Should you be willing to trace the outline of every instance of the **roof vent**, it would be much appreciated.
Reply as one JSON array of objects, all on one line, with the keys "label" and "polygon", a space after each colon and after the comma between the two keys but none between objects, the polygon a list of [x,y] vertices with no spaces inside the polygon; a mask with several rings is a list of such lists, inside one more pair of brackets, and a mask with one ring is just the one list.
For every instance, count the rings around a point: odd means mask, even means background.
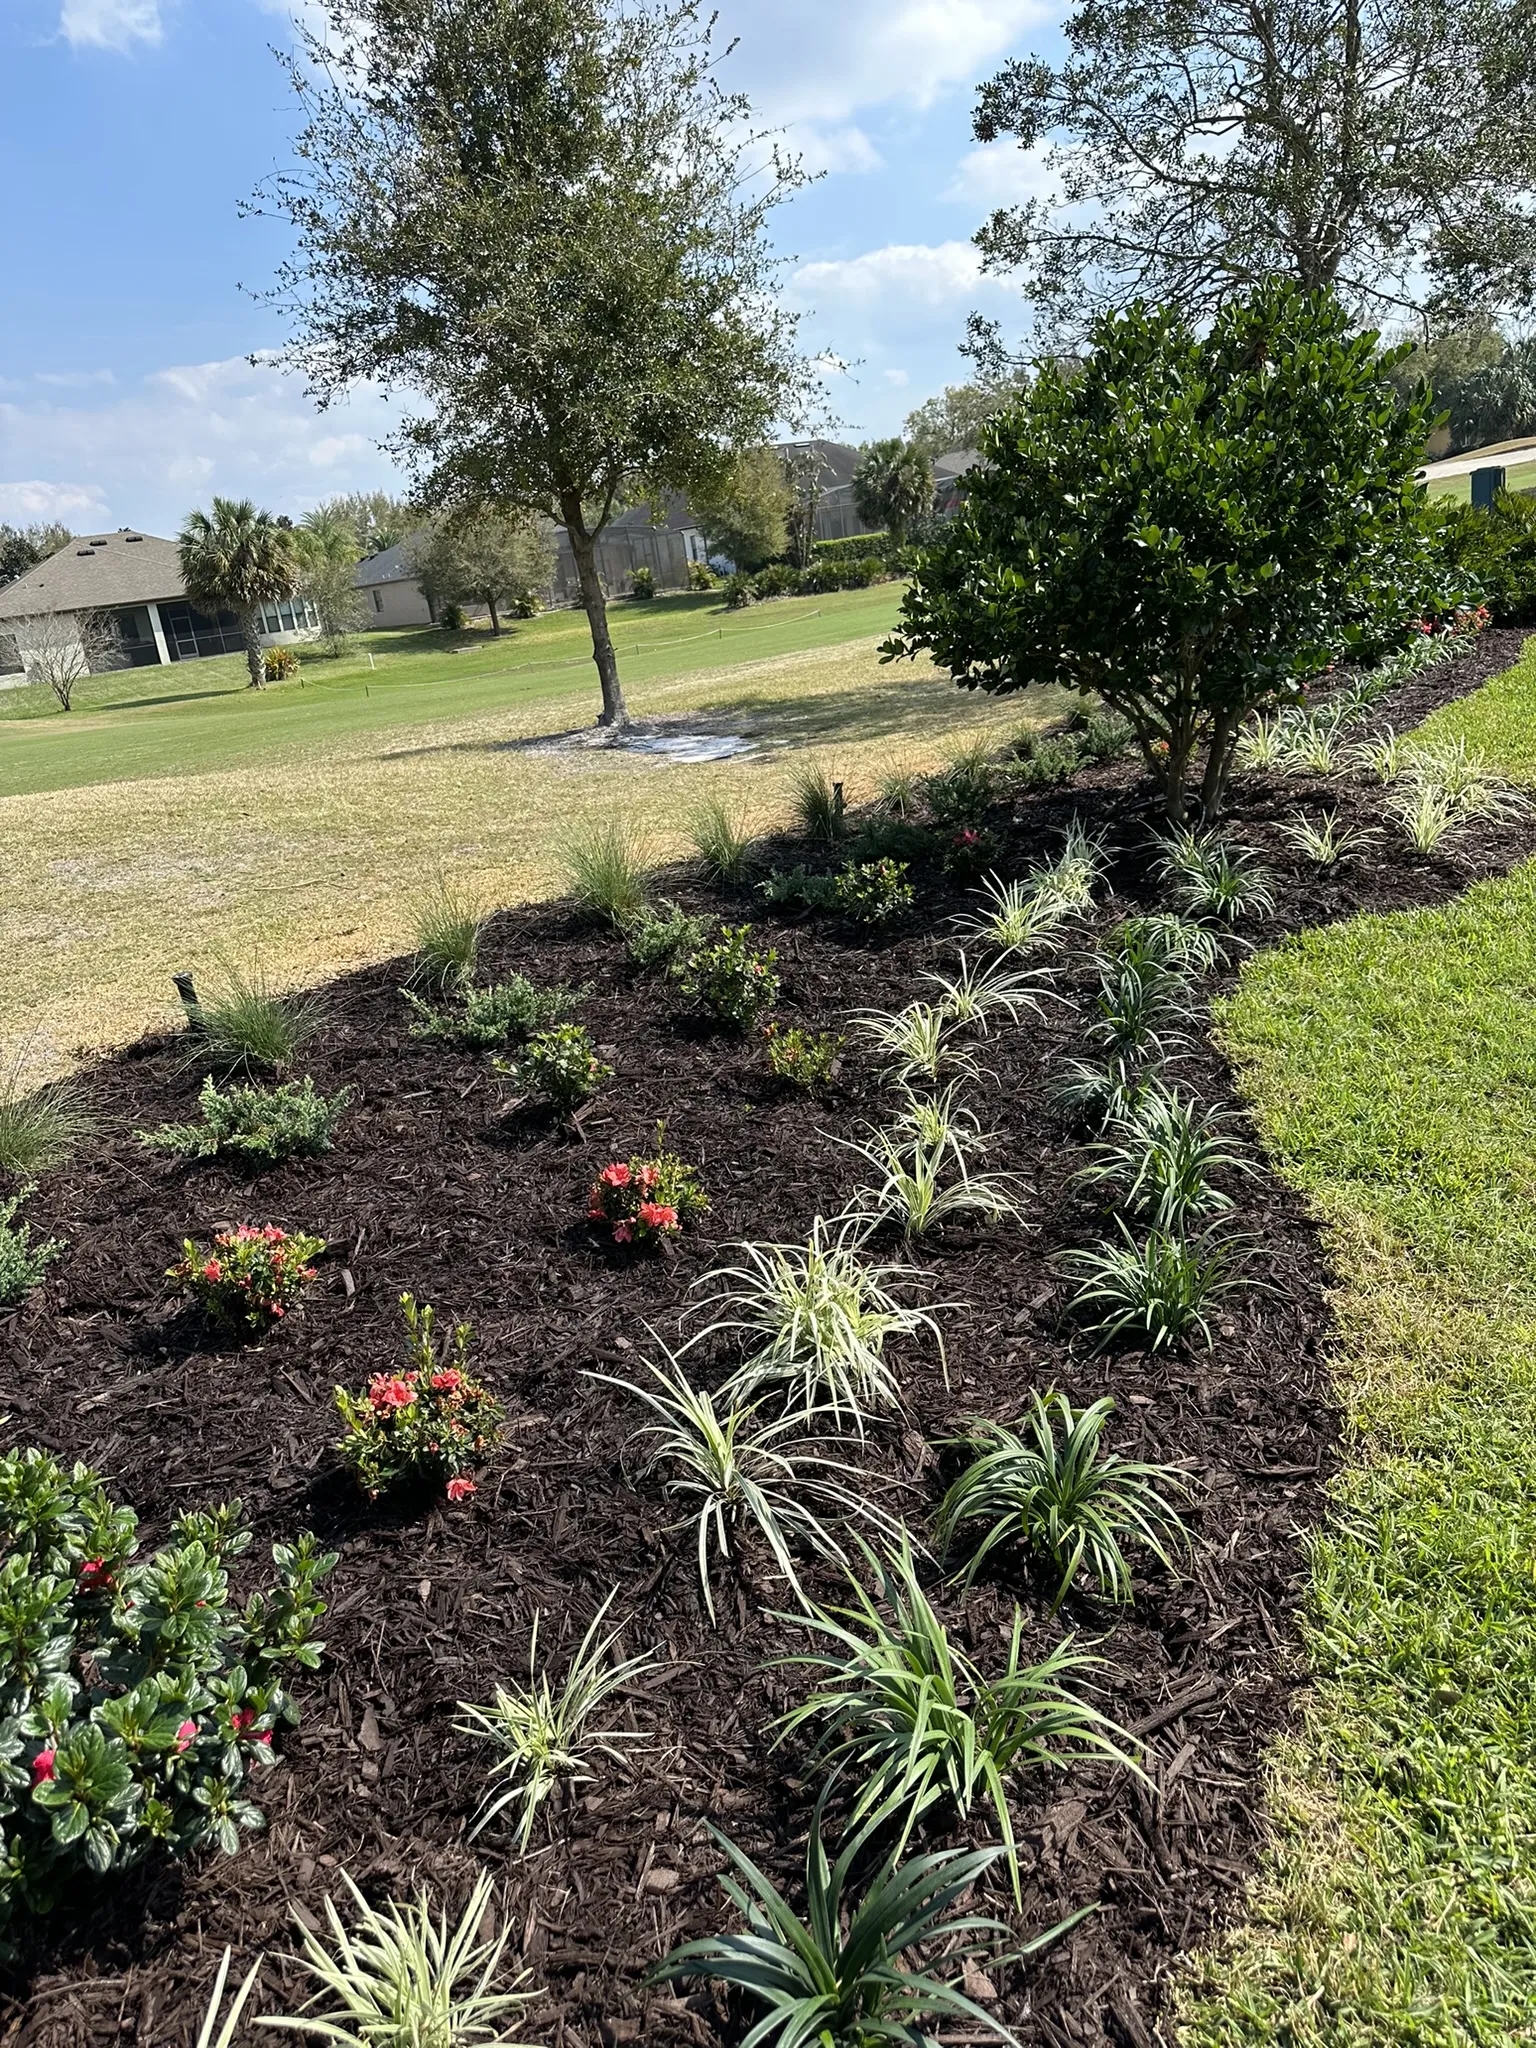
[{"label": "roof vent", "polygon": [[144,537],[136,533],[129,533],[124,535],[125,544],[131,544],[141,542]]},{"label": "roof vent", "polygon": [[87,546],[76,550],[78,556],[89,557],[93,555],[94,551],[92,547]]}]

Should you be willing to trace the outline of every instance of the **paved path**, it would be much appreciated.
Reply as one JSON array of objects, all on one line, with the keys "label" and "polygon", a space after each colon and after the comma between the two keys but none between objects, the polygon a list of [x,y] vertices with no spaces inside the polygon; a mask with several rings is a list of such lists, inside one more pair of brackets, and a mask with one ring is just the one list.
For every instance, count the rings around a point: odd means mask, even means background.
[{"label": "paved path", "polygon": [[1514,467],[1519,463],[1536,460],[1536,437],[1526,440],[1444,459],[1426,465],[1418,474],[1428,481],[1469,474],[1476,469],[1488,466]]}]

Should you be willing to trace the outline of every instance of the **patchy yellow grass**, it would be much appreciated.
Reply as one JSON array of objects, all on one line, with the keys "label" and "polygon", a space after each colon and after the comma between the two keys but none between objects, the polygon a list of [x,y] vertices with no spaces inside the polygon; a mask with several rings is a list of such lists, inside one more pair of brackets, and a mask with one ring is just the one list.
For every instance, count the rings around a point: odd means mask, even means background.
[{"label": "patchy yellow grass", "polygon": [[[962,694],[932,669],[882,665],[865,639],[636,688],[630,698],[637,716],[684,717],[688,731],[740,732],[759,742],[754,754],[713,764],[670,764],[592,749],[530,750],[518,742],[567,729],[587,708],[581,693],[487,716],[388,731],[332,751],[305,749],[251,769],[109,784],[0,799],[0,1061],[22,1050],[39,1073],[60,1071],[83,1052],[124,1043],[177,1015],[170,972],[207,970],[219,955],[260,966],[276,986],[308,984],[408,946],[410,893],[442,869],[473,882],[489,902],[528,901],[561,893],[560,840],[615,811],[636,821],[659,859],[682,851],[681,827],[694,804],[718,794],[765,825],[783,817],[789,769],[813,758],[845,782],[851,802],[871,794],[889,766],[931,764],[959,742],[1024,723],[1024,702]],[[1037,723],[1066,707],[1034,698],[1028,716]]]}]

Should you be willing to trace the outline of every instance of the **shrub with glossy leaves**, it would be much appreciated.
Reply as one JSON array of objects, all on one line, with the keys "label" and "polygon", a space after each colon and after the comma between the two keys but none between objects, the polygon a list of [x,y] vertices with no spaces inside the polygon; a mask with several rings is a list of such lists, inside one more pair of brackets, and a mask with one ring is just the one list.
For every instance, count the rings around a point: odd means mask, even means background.
[{"label": "shrub with glossy leaves", "polygon": [[125,1868],[157,1847],[173,1855],[208,1846],[234,1854],[242,1831],[261,1827],[262,1815],[249,1796],[251,1774],[271,1761],[272,1732],[298,1716],[287,1688],[292,1670],[318,1665],[319,1582],[335,1563],[306,1536],[273,1548],[276,1582],[238,1607],[230,1593],[230,1567],[249,1543],[239,1504],[178,1516],[165,1549],[137,1562],[136,1517],[110,1500],[96,1475],[80,1464],[69,1470],[41,1451],[22,1450],[0,1458],[0,1807],[6,1850],[0,1869],[0,1916],[47,1911],[86,1876]]},{"label": "shrub with glossy leaves", "polygon": [[207,1252],[190,1240],[184,1241],[182,1259],[166,1273],[216,1325],[258,1333],[281,1319],[300,1301],[304,1287],[316,1277],[309,1261],[325,1249],[325,1240],[302,1233],[287,1233],[277,1225],[241,1226],[216,1234]]},{"label": "shrub with glossy leaves", "polygon": [[830,1032],[808,1032],[801,1027],[785,1027],[770,1022],[764,1029],[768,1066],[774,1077],[809,1092],[828,1084],[834,1076],[844,1042],[842,1035]]},{"label": "shrub with glossy leaves", "polygon": [[915,889],[909,879],[906,863],[887,857],[874,861],[851,865],[836,876],[833,899],[838,910],[853,923],[875,925],[890,921],[910,909],[915,899]]},{"label": "shrub with glossy leaves", "polygon": [[528,1101],[560,1113],[571,1113],[591,1098],[614,1070],[598,1057],[586,1027],[567,1022],[531,1037],[520,1059],[510,1063],[496,1062],[499,1070],[513,1075]]},{"label": "shrub with glossy leaves", "polygon": [[722,926],[715,940],[693,950],[680,972],[682,993],[727,1026],[739,1032],[750,1031],[777,1000],[779,989],[775,949],[760,950],[754,947],[752,926]]},{"label": "shrub with glossy leaves", "polygon": [[485,1455],[499,1434],[502,1409],[488,1389],[468,1371],[469,1323],[458,1323],[448,1333],[438,1334],[434,1309],[406,1292],[399,1300],[405,1323],[405,1364],[399,1371],[375,1373],[362,1395],[337,1387],[334,1399],[347,1431],[337,1447],[369,1500],[403,1486],[427,1484],[445,1491],[450,1501],[464,1500],[475,1492],[474,1483],[462,1475]]},{"label": "shrub with glossy leaves", "polygon": [[630,960],[644,971],[676,971],[690,955],[706,943],[706,928],[703,921],[686,913],[675,903],[664,901],[655,907],[645,906],[624,919],[622,927]]}]

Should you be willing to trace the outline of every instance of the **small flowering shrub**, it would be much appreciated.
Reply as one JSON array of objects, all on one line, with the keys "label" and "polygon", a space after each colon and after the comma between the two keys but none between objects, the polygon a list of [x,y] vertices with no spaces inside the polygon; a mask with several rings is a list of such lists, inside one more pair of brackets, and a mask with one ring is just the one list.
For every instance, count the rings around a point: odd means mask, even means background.
[{"label": "small flowering shrub", "polygon": [[745,924],[736,927],[722,926],[716,940],[698,948],[686,959],[681,978],[682,992],[728,1026],[743,1032],[750,1030],[778,998],[779,982],[775,968],[776,950],[758,951],[751,946],[753,927]]},{"label": "small flowering shrub", "polygon": [[456,1007],[438,1008],[408,989],[400,991],[416,1014],[410,1028],[412,1035],[489,1052],[519,1045],[539,1031],[567,1020],[587,991],[561,985],[543,989],[523,975],[515,973],[503,981],[486,987],[467,987]]},{"label": "small flowering shrub", "polygon": [[693,1166],[663,1145],[664,1126],[657,1125],[657,1153],[609,1163],[598,1173],[588,1193],[587,1219],[603,1228],[617,1244],[649,1244],[681,1234],[683,1227],[708,1211],[709,1201]]},{"label": "small flowering shrub", "polygon": [[573,1111],[594,1095],[604,1080],[611,1076],[613,1069],[598,1058],[586,1027],[567,1022],[531,1037],[520,1060],[510,1063],[497,1063],[499,1070],[512,1075],[530,1100],[562,1112]]},{"label": "small flowering shrub", "polygon": [[63,1248],[56,1239],[33,1244],[29,1224],[15,1224],[14,1219],[23,1204],[36,1189],[29,1184],[8,1200],[0,1201],[0,1310],[12,1307],[21,1302],[41,1280],[47,1267]]},{"label": "small flowering shrub", "polygon": [[243,1225],[216,1235],[210,1251],[204,1251],[191,1240],[184,1241],[183,1258],[166,1274],[215,1322],[230,1328],[260,1331],[279,1320],[300,1300],[304,1286],[316,1276],[308,1262],[325,1249],[325,1240],[302,1233],[288,1233],[273,1224],[258,1228]]},{"label": "small flowering shrub", "polygon": [[869,925],[883,923],[909,909],[915,900],[915,889],[907,878],[907,864],[887,856],[874,861],[847,867],[836,877],[835,898],[837,908],[853,922]]},{"label": "small flowering shrub", "polygon": [[771,1022],[765,1029],[768,1065],[775,1077],[807,1091],[826,1085],[832,1077],[844,1043],[843,1036],[831,1032],[809,1033],[800,1027],[783,1027]]},{"label": "small flowering shrub", "polygon": [[345,1087],[329,1099],[317,1093],[311,1079],[275,1087],[233,1086],[222,1093],[211,1076],[206,1078],[198,1099],[203,1121],[193,1124],[171,1124],[138,1135],[144,1144],[192,1160],[223,1156],[253,1168],[270,1166],[290,1157],[316,1156],[330,1149],[335,1126],[352,1095]]},{"label": "small flowering shrub", "polygon": [[167,1547],[137,1564],[136,1517],[110,1500],[96,1475],[78,1463],[70,1470],[30,1448],[0,1457],[0,1820],[5,1846],[0,1866],[0,1920],[23,1912],[45,1913],[86,1875],[126,1868],[157,1846],[175,1854],[210,1845],[233,1855],[242,1832],[264,1824],[246,1789],[253,1771],[271,1763],[272,1731],[298,1718],[285,1682],[292,1667],[315,1668],[324,1646],[313,1635],[324,1607],[315,1590],[336,1559],[318,1552],[310,1535],[272,1549],[277,1581],[239,1606],[230,1598],[229,1565],[250,1544],[239,1502],[177,1518]]},{"label": "small flowering shrub", "polygon": [[945,871],[953,876],[970,877],[991,869],[995,864],[1001,851],[998,837],[988,830],[973,826],[962,826],[950,834],[943,853],[942,862]]},{"label": "small flowering shrub", "polygon": [[370,1500],[404,1485],[430,1485],[455,1502],[474,1495],[476,1485],[464,1473],[498,1439],[502,1410],[487,1388],[466,1370],[470,1325],[461,1323],[439,1338],[433,1309],[407,1293],[399,1300],[406,1327],[404,1370],[375,1375],[361,1396],[337,1387],[334,1397],[347,1431],[337,1447]]}]

